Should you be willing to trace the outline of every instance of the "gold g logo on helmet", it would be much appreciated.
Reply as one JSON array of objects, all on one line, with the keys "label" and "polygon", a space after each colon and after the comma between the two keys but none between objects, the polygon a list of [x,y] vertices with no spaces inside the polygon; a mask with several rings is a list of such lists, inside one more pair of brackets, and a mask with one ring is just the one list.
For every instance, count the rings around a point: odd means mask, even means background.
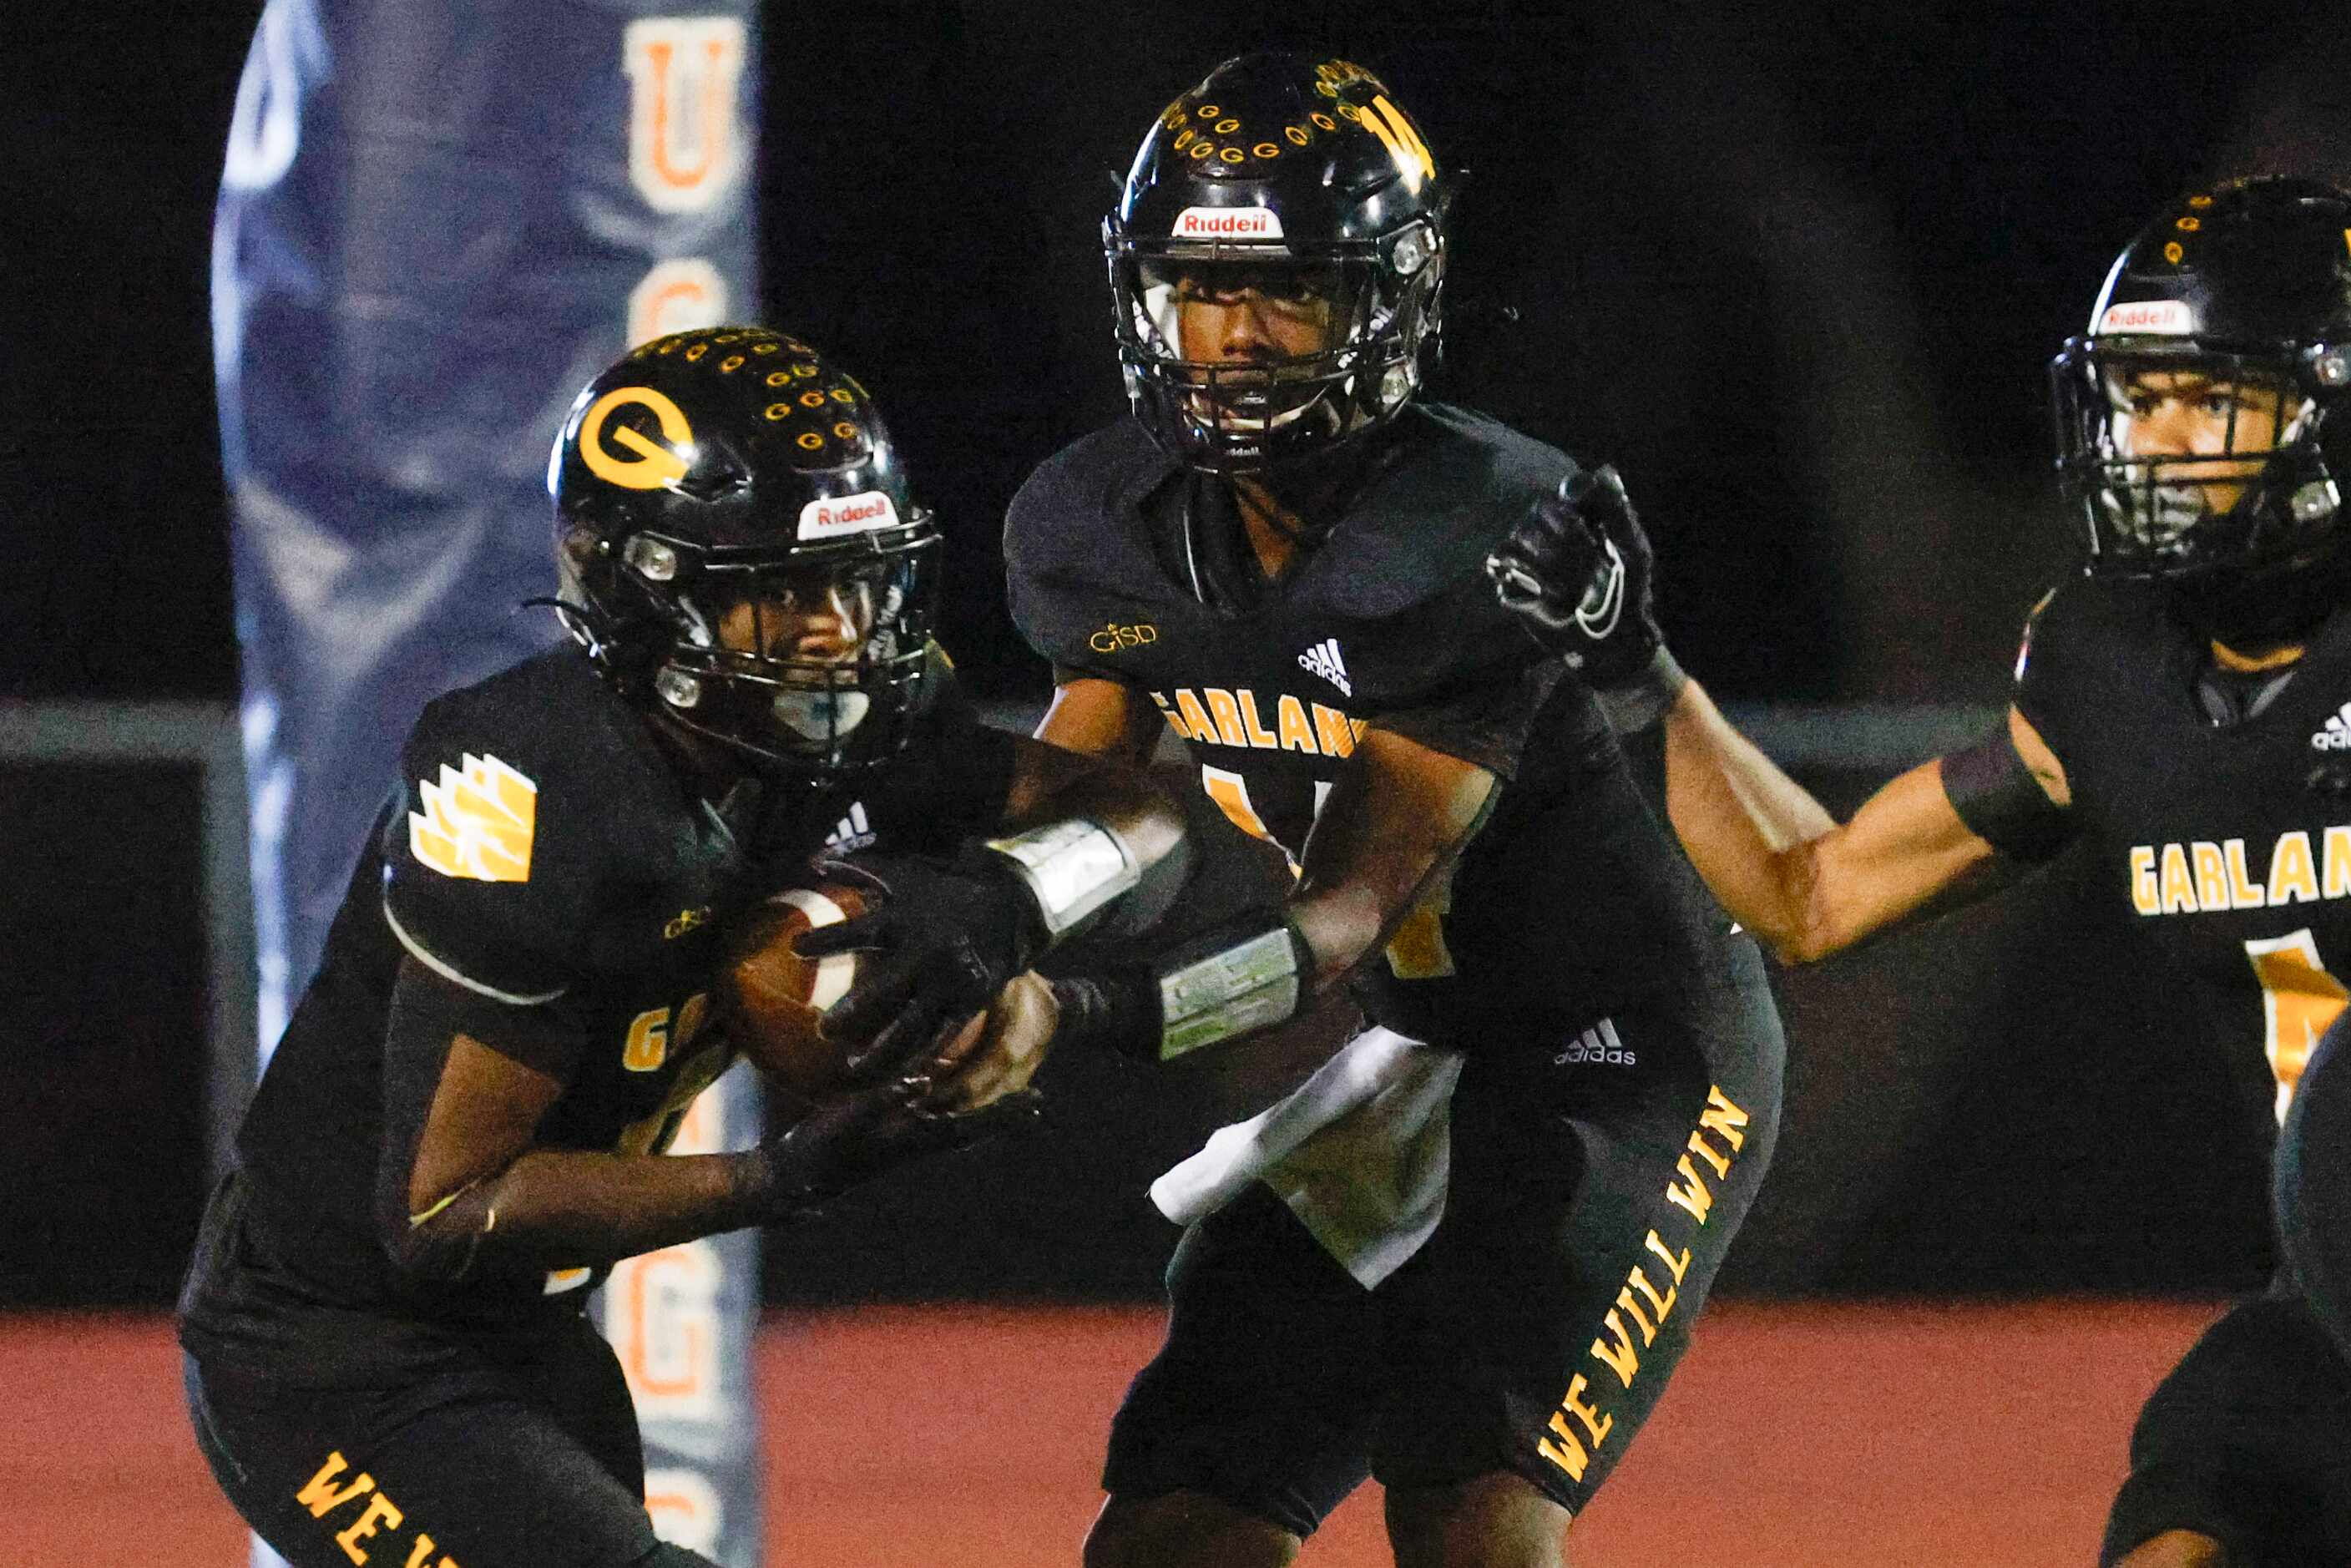
[{"label": "gold g logo on helmet", "polygon": [[[579,454],[592,474],[611,484],[632,490],[659,490],[674,483],[688,472],[688,461],[678,449],[691,447],[694,438],[689,421],[673,399],[649,387],[617,387],[597,399],[583,417],[578,438]],[[652,412],[665,446],[624,423],[612,426],[607,445],[606,426],[616,409],[634,405]]]}]

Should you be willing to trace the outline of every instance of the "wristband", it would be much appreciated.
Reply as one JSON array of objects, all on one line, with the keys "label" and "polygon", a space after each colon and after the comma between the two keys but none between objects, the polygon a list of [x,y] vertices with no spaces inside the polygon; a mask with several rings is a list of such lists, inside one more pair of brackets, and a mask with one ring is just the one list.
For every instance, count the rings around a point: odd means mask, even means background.
[{"label": "wristband", "polygon": [[1186,962],[1155,966],[1161,1006],[1160,1059],[1164,1061],[1235,1036],[1280,1024],[1297,1015],[1309,992],[1305,978],[1311,974],[1311,957],[1301,936],[1287,922]]},{"label": "wristband", "polygon": [[1620,735],[1631,735],[1657,724],[1671,708],[1690,678],[1661,643],[1648,662],[1627,680],[1594,690],[1594,695],[1613,728]]},{"label": "wristband", "polygon": [[1071,819],[1050,823],[1008,837],[986,841],[986,848],[1011,862],[1013,869],[1036,901],[1050,946],[1057,944],[1108,903],[1140,884],[1141,870],[1137,856],[1117,833],[1087,819]]},{"label": "wristband", "polygon": [[[1051,983],[1061,1017],[1056,1040],[1083,1048],[1100,1046],[1132,1058],[1166,1061],[1201,1048],[1286,1022],[1311,1001],[1312,956],[1302,937],[1285,922],[1252,929],[1237,922],[1192,942],[1151,965],[1121,965],[1095,974],[1056,977]],[[1234,940],[1236,927],[1248,933]]]}]

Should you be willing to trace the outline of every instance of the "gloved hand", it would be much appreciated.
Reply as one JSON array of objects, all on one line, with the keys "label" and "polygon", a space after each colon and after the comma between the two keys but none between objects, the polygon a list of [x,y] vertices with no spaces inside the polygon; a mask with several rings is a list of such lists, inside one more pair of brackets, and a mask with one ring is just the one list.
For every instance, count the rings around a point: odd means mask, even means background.
[{"label": "gloved hand", "polygon": [[[875,1065],[894,1075],[874,1086],[819,1103],[797,1122],[752,1150],[754,1207],[762,1224],[787,1218],[903,1165],[964,1148],[1036,1123],[1042,1096],[1026,1085],[1005,1092],[998,1082],[981,1088],[994,1096],[974,1109],[954,1110],[970,1092],[958,1080],[959,1070],[991,1051],[999,1030],[992,1027],[933,1055],[925,1040]],[[1025,1020],[1014,1027],[1037,1028]]]},{"label": "gloved hand", "polygon": [[1664,643],[1652,602],[1653,554],[1614,469],[1604,465],[1593,472],[1578,471],[1562,481],[1557,493],[1542,497],[1484,564],[1500,599],[1543,647],[1560,654],[1595,690],[1625,685],[1646,674]]},{"label": "gloved hand", "polygon": [[1048,945],[1045,928],[1034,897],[1006,857],[977,849],[953,862],[914,856],[867,854],[821,862],[819,874],[851,882],[872,894],[870,911],[856,918],[807,932],[797,939],[796,951],[810,957],[853,950],[866,953],[856,983],[824,1014],[824,1034],[851,1047],[845,1066],[852,1080],[872,1081],[878,1062],[905,1058],[933,1042],[943,1030],[979,1011]]},{"label": "gloved hand", "polygon": [[1056,976],[1050,984],[1058,1019],[1052,1044],[1084,1051],[1107,1051],[1134,1061],[1156,1063],[1161,1058],[1165,1025],[1157,980],[1148,966],[1138,964],[1109,966],[1093,971]]}]

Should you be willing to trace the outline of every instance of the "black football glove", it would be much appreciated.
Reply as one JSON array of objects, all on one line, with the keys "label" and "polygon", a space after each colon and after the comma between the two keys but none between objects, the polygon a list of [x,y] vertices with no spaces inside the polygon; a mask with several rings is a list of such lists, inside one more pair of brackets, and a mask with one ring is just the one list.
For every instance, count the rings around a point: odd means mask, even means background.
[{"label": "black football glove", "polygon": [[1036,1123],[1042,1097],[1033,1089],[1021,1089],[976,1111],[949,1114],[928,1108],[925,1100],[931,1086],[926,1073],[919,1071],[845,1097],[823,1102],[790,1127],[763,1141],[755,1151],[754,1208],[758,1223],[771,1223],[815,1209],[832,1197],[908,1163],[967,1148],[993,1137]]},{"label": "black football glove", "polygon": [[1107,1051],[1134,1061],[1155,1062],[1161,1060],[1165,1025],[1157,979],[1148,965],[1128,964],[1053,977],[1050,984],[1059,1016],[1053,1045],[1081,1051]]},{"label": "black football glove", "polygon": [[850,882],[872,894],[877,905],[855,919],[810,930],[797,938],[796,951],[810,957],[853,950],[868,951],[856,983],[824,1014],[824,1034],[851,1047],[845,1068],[852,1081],[872,1081],[883,1062],[898,1060],[930,1044],[942,1030],[987,1008],[1008,980],[1026,970],[1048,943],[1037,901],[1005,856],[976,850],[953,862],[914,856],[864,854],[819,862],[820,874]]},{"label": "black football glove", "polygon": [[1613,465],[1577,472],[1562,480],[1556,493],[1542,497],[1484,564],[1501,601],[1545,648],[1559,654],[1595,690],[1622,685],[1642,675],[1655,660],[1663,641],[1652,601],[1653,554]]}]

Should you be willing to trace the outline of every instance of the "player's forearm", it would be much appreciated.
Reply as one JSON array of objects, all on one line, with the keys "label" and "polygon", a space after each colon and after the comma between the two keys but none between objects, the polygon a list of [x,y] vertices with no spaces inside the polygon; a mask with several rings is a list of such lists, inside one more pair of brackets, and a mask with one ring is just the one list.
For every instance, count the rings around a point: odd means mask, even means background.
[{"label": "player's forearm", "polygon": [[1146,877],[1167,858],[1184,852],[1185,818],[1176,803],[1142,772],[1117,766],[1090,766],[1055,781],[1049,789],[1040,790],[1018,813],[1008,817],[1007,828],[1027,828],[1059,820],[1084,819],[1115,834]]},{"label": "player's forearm", "polygon": [[1432,752],[1374,727],[1359,746],[1360,765],[1341,777],[1307,843],[1301,877],[1286,907],[1289,919],[1313,954],[1315,987],[1327,990],[1377,951],[1441,882],[1462,849],[1479,832],[1499,797],[1496,776],[1479,767]]},{"label": "player's forearm", "polygon": [[1950,894],[1972,896],[1993,852],[1960,821],[1945,794],[1934,762],[1926,763],[1887,783],[1843,825],[1733,727],[1695,683],[1689,684],[1666,718],[1667,803],[1674,828],[1698,871],[1725,908],[1790,962],[1807,962],[1838,952],[1924,911],[1943,906]]},{"label": "player's forearm", "polygon": [[1684,686],[1664,720],[1667,810],[1674,829],[1698,872],[1727,911],[1788,958],[1818,956],[1812,845],[1836,828],[1834,818],[1724,717],[1699,685],[1692,680]]},{"label": "player's forearm", "polygon": [[394,1239],[393,1258],[407,1270],[423,1278],[453,1279],[486,1270],[501,1272],[601,1266],[684,1241],[761,1222],[764,1216],[763,1170],[757,1152],[675,1157],[542,1149],[526,1153],[502,1172],[462,1189],[422,1215],[407,1217],[405,1233]]}]

